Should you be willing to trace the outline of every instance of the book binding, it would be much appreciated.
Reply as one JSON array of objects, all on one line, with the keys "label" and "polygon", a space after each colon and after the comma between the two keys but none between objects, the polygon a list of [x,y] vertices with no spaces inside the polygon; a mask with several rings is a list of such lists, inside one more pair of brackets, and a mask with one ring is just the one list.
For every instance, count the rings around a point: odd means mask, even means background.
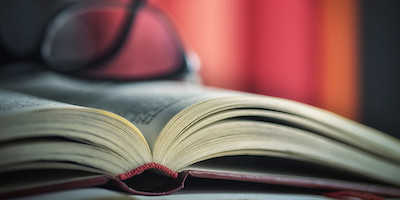
[{"label": "book binding", "polygon": [[156,169],[164,173],[173,178],[177,178],[178,177],[178,173],[174,171],[163,165],[157,163],[151,162],[152,163],[147,163],[138,167],[135,169],[126,173],[120,174],[119,177],[121,180],[125,180],[130,178],[143,172],[149,169]]}]

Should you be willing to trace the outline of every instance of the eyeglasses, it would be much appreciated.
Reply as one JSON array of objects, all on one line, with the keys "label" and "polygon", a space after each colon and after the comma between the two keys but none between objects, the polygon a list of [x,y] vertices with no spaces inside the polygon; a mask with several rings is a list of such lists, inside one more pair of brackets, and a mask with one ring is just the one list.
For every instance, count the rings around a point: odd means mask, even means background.
[{"label": "eyeglasses", "polygon": [[[29,60],[43,63],[47,67],[56,71],[68,74],[93,78],[127,80],[141,80],[167,78],[183,74],[188,71],[188,63],[182,46],[172,25],[160,11],[140,0],[87,0],[73,3],[60,11],[48,24],[41,42],[40,56]],[[3,59],[2,63],[17,61],[13,59]]]}]

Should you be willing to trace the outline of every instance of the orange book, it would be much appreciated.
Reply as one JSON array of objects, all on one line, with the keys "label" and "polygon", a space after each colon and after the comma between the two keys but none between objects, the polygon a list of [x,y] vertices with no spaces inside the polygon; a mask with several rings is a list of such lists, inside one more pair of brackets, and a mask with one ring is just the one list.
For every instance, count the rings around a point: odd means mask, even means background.
[{"label": "orange book", "polygon": [[320,41],[320,61],[319,66],[320,88],[320,106],[324,108],[355,120],[359,119],[359,100],[360,102],[359,73],[358,37],[359,31],[358,23],[359,17],[358,8],[359,0],[324,0],[320,2]]},{"label": "orange book", "polygon": [[214,86],[245,91],[249,91],[250,87],[251,79],[249,75],[251,72],[251,67],[249,45],[250,36],[248,31],[248,25],[251,20],[247,13],[249,5],[248,1],[236,0],[204,0],[200,1],[158,0],[154,0],[149,2],[164,10],[175,22],[181,35],[185,41],[186,47],[195,52],[200,59],[201,65],[201,74],[204,84]]}]

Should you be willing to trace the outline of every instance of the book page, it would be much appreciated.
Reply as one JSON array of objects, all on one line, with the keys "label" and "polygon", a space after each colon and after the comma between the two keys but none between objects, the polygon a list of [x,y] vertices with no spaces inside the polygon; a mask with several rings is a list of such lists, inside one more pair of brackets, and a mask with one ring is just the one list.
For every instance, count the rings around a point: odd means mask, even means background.
[{"label": "book page", "polygon": [[19,80],[14,80],[11,82],[3,83],[3,87],[29,94],[50,99],[81,106],[103,109],[119,115],[125,118],[139,128],[148,142],[151,149],[152,149],[157,137],[164,126],[172,117],[185,108],[198,102],[227,94],[216,91],[211,93],[209,88],[205,94],[205,88],[197,87],[192,83],[187,83],[168,81],[136,82],[137,83],[116,83],[105,81],[84,81],[53,74],[47,73]]},{"label": "book page", "polygon": [[70,105],[42,98],[32,96],[12,91],[1,89],[0,90],[0,116],[2,115],[30,110],[37,108],[52,107],[54,107],[63,106],[61,107],[72,106]]},{"label": "book page", "polygon": [[[152,160],[151,153],[143,135],[131,123],[117,115],[101,110],[76,106],[57,102],[16,92],[0,89],[0,144],[0,173],[6,173],[22,169],[29,169],[39,167],[50,167],[49,162],[70,162],[78,166],[88,166],[78,170],[86,170],[90,168],[95,168],[114,176],[131,170]],[[67,166],[61,164],[62,169]],[[43,161],[39,166],[38,161]],[[38,165],[33,166],[34,162]]]},{"label": "book page", "polygon": [[143,133],[152,149],[158,136],[167,123],[178,113],[184,109],[192,105],[205,100],[215,98],[219,96],[223,96],[226,93],[214,92],[208,90],[205,93],[206,89],[189,83],[162,81],[156,82],[149,82],[129,84],[111,86],[112,95],[108,96],[101,101],[97,102],[97,104],[92,106],[114,112],[126,118],[138,127]]}]

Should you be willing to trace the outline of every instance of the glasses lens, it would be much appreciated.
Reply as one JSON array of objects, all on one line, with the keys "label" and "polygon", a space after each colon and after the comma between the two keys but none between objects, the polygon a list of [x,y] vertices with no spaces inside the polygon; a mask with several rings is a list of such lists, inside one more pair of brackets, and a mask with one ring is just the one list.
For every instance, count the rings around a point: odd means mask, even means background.
[{"label": "glasses lens", "polygon": [[[168,21],[158,12],[150,7],[142,7],[133,16],[129,7],[115,6],[99,7],[89,9],[79,10],[79,12],[70,12],[62,18],[55,22],[47,37],[43,46],[43,52],[45,59],[55,68],[60,71],[70,71],[79,70],[80,73],[101,78],[122,79],[147,79],[156,78],[173,75],[181,71],[184,66],[184,61],[182,49],[174,31]],[[126,23],[130,17],[134,17],[133,23]],[[123,37],[125,31],[127,36]],[[131,27],[124,27],[128,24]]]},{"label": "glasses lens", "polygon": [[54,21],[52,28],[49,32],[45,41],[43,52],[46,59],[55,64],[58,64],[56,68],[62,71],[74,70],[89,63],[106,52],[117,38],[122,29],[124,19],[128,17],[128,12],[123,7],[113,7],[81,8],[76,10],[64,12]]}]

